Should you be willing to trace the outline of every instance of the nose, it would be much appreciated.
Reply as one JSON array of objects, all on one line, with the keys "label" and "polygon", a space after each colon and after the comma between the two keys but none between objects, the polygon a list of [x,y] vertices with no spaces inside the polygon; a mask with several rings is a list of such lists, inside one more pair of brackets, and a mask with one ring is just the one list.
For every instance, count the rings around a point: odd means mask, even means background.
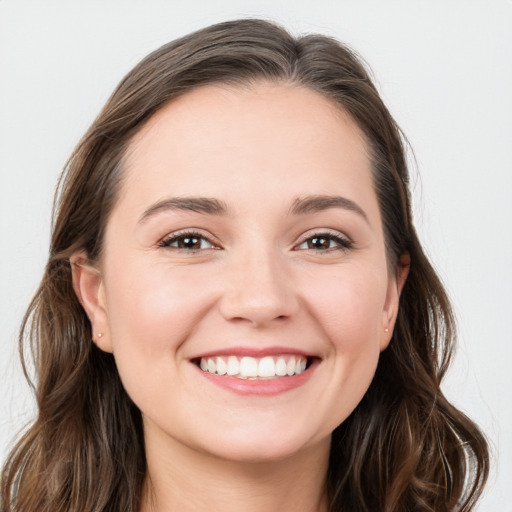
[{"label": "nose", "polygon": [[294,289],[294,281],[283,260],[283,256],[263,251],[259,254],[246,254],[239,257],[235,263],[231,260],[224,284],[224,292],[220,302],[220,310],[223,317],[229,321],[243,322],[256,327],[260,327],[291,318],[297,312],[299,301]]}]

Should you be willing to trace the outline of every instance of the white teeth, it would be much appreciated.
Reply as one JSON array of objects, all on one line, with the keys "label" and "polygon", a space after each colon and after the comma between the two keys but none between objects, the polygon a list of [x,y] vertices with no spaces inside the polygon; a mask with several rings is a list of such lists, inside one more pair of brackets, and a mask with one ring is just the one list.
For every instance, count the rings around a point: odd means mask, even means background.
[{"label": "white teeth", "polygon": [[287,375],[287,365],[285,360],[283,357],[279,357],[276,362],[275,369],[275,374],[278,376],[283,376]]},{"label": "white teeth", "polygon": [[289,360],[287,364],[287,374],[288,376],[292,376],[295,372],[296,362],[295,357],[292,356]]},{"label": "white teeth", "polygon": [[247,356],[239,358],[235,356],[226,357],[212,357],[200,359],[199,366],[203,371],[219,375],[224,375],[233,376],[243,379],[265,379],[288,376],[298,375],[305,371],[307,362],[307,358],[300,356],[267,356],[260,358],[251,357]]},{"label": "white teeth", "polygon": [[234,376],[234,375],[238,375],[240,371],[240,364],[238,358],[235,356],[229,356],[227,366],[227,375]]},{"label": "white teeth", "polygon": [[276,375],[274,359],[270,356],[262,358],[259,362],[258,367],[258,377],[273,377]]},{"label": "white teeth", "polygon": [[258,362],[256,358],[250,357],[242,357],[240,365],[240,375],[242,378],[253,377],[258,377]]},{"label": "white teeth", "polygon": [[221,375],[225,375],[227,373],[228,369],[228,368],[227,364],[223,358],[219,357],[217,359],[217,374]]}]

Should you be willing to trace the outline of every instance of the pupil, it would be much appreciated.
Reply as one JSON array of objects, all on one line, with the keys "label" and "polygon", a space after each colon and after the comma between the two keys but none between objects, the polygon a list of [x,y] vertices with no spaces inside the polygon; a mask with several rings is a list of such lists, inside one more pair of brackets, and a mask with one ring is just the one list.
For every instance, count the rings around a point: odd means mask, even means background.
[{"label": "pupil", "polygon": [[320,249],[328,249],[329,247],[329,240],[325,237],[315,237],[310,240],[310,246],[311,248]]},{"label": "pupil", "polygon": [[199,239],[196,237],[184,237],[182,240],[182,247],[190,249],[193,248],[197,248],[199,243]]}]

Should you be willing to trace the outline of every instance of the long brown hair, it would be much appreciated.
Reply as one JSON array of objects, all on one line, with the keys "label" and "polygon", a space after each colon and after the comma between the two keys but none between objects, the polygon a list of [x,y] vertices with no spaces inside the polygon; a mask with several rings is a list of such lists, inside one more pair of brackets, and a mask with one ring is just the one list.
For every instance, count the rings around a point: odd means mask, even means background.
[{"label": "long brown hair", "polygon": [[22,357],[28,344],[35,364],[38,417],[13,449],[2,473],[2,512],[137,511],[146,470],[141,415],[123,389],[112,355],[99,351],[91,341],[91,325],[72,288],[70,255],[83,248],[92,262],[101,256],[104,230],[122,178],[123,156],[133,136],[156,111],[172,100],[197,87],[218,82],[243,85],[262,81],[291,83],[317,91],[349,113],[365,135],[372,158],[374,184],[380,206],[390,268],[396,270],[401,254],[410,254],[410,272],[401,297],[398,316],[391,344],[381,355],[373,382],[355,412],[333,432],[328,481],[331,510],[356,512],[471,511],[488,475],[488,453],[485,439],[475,424],[448,402],[439,388],[450,360],[455,335],[453,315],[444,288],[421,248],[412,221],[404,138],[378,94],[361,60],[349,48],[326,36],[310,35],[294,38],[282,28],[266,21],[248,19],[217,24],[170,43],[147,56],[123,79],[70,158],[58,187],[49,260],[39,289],[26,314],[20,334]]}]

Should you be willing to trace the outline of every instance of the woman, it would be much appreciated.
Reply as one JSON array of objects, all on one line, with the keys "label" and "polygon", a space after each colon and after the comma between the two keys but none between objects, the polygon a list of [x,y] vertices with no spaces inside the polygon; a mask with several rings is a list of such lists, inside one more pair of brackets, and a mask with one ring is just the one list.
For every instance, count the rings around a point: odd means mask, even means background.
[{"label": "woman", "polygon": [[239,20],[210,27],[157,49],[125,77],[71,157],[60,185],[49,262],[40,288],[27,313],[21,335],[31,337],[37,373],[38,418],[10,454],[2,478],[3,511],[166,511],[171,510],[414,511],[472,510],[488,474],[487,444],[477,427],[445,399],[439,387],[449,362],[454,337],[453,318],[445,292],[424,254],[413,228],[403,138],[356,55],[337,42],[322,36],[292,37],[280,27],[259,20]]}]

